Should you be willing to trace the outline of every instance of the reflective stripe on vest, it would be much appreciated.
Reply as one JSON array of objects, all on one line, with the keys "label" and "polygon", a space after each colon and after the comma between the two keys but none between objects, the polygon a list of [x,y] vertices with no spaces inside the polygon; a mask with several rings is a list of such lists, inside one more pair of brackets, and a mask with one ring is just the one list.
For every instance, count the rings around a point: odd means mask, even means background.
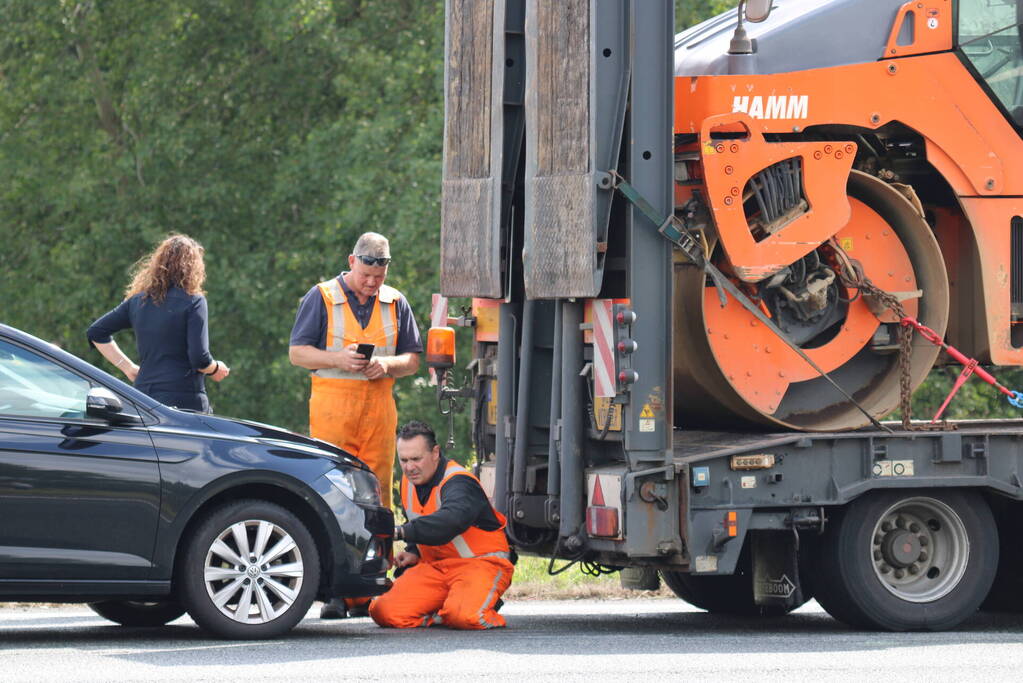
[{"label": "reflective stripe on vest", "polygon": [[[430,546],[423,544],[417,544],[422,558],[428,562],[449,557],[470,558],[497,557],[510,560],[510,553],[504,531],[506,519],[491,506],[491,510],[501,526],[495,531],[485,531],[476,527],[471,527],[442,546]],[[441,498],[443,485],[453,476],[468,476],[479,483],[472,473],[454,461],[448,461],[443,479],[431,493],[429,498],[425,504],[420,505],[413,485],[403,476],[401,484],[404,508],[409,521],[431,514],[442,506]]]},{"label": "reflective stripe on vest", "polygon": [[[398,290],[383,284],[376,296],[368,325],[364,330],[354,316],[338,277],[318,284],[327,312],[328,321],[325,348],[329,351],[339,351],[352,343],[371,343],[375,345],[374,357],[395,356],[398,330],[396,316],[397,312],[396,301],[401,295]],[[312,371],[320,377],[369,381],[362,373],[349,373],[337,368],[323,368]]]}]

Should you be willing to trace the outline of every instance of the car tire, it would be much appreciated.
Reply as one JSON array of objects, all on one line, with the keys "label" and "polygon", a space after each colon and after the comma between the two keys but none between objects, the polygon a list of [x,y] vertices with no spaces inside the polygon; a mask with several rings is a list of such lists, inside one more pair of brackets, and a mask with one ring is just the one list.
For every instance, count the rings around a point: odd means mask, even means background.
[{"label": "car tire", "polygon": [[182,616],[186,611],[183,605],[175,601],[155,601],[151,602],[111,600],[109,601],[93,602],[88,605],[96,614],[108,620],[124,626],[135,627],[155,627],[162,626]]},{"label": "car tire", "polygon": [[231,639],[257,639],[278,637],[292,629],[307,613],[318,591],[320,575],[319,553],[310,532],[297,516],[277,504],[258,500],[241,500],[213,510],[186,539],[183,559],[178,568],[177,577],[187,611],[199,626],[220,637]]},{"label": "car tire", "polygon": [[947,490],[913,490],[869,493],[849,503],[828,528],[819,549],[817,600],[831,616],[853,627],[896,631],[919,630],[946,630],[954,627],[977,610],[991,587],[998,561],[999,547],[994,519],[985,500],[975,492]]}]

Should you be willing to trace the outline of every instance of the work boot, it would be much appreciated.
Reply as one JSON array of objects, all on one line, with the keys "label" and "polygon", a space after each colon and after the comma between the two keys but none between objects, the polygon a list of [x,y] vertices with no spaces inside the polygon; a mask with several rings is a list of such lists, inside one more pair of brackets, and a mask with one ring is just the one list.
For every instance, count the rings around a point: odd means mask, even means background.
[{"label": "work boot", "polygon": [[369,617],[369,603],[367,603],[348,607],[348,617],[352,618],[361,617]]},{"label": "work boot", "polygon": [[338,598],[334,598],[324,603],[320,612],[320,619],[346,619],[349,615],[343,600]]},{"label": "work boot", "polygon": [[494,606],[494,610],[495,612],[499,612],[502,607],[503,607],[504,603],[503,599],[500,598],[499,597]]},{"label": "work boot", "polygon": [[369,617],[369,605],[372,599],[368,597],[362,597],[358,598],[348,598],[343,601],[349,617]]}]

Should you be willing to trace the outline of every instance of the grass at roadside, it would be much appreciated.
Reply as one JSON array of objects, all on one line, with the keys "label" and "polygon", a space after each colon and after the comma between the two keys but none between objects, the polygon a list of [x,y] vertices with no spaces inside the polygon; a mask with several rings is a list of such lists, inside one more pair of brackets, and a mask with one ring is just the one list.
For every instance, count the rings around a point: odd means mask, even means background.
[{"label": "grass at roadside", "polygon": [[[618,572],[597,576],[590,576],[583,573],[578,566],[574,566],[561,573],[552,576],[548,574],[549,559],[529,556],[520,556],[516,567],[512,584],[505,594],[505,599],[584,599],[591,598],[618,599],[647,597],[658,598],[674,597],[670,590],[662,584],[658,591],[638,591],[622,589]],[[565,561],[557,560],[554,566],[555,570],[566,565]]]},{"label": "grass at roadside", "polygon": [[[675,598],[674,594],[663,583],[658,591],[639,591],[622,589],[618,572],[593,577],[582,573],[578,565],[572,567],[561,573],[552,576],[548,574],[549,558],[519,556],[512,584],[503,597],[507,600],[609,599],[654,598]],[[17,608],[40,607],[39,603],[0,603],[0,608]],[[565,566],[565,561],[556,560],[555,569]],[[61,605],[53,604],[47,606],[56,607]]]}]

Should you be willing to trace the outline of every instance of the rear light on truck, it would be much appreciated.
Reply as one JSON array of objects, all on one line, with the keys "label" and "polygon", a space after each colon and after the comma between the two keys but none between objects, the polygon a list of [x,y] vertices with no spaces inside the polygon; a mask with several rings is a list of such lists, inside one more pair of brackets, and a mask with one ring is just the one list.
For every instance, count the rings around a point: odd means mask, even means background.
[{"label": "rear light on truck", "polygon": [[[618,504],[620,494],[621,478],[617,475],[591,473],[587,475],[589,495],[586,511],[586,526],[587,534],[592,537],[613,538],[620,538],[622,533],[620,504]],[[615,494],[605,499],[604,487]]]},{"label": "rear light on truck", "polygon": [[586,509],[586,525],[588,535],[594,537],[616,538],[619,534],[618,511],[613,507],[598,506],[591,506]]}]

